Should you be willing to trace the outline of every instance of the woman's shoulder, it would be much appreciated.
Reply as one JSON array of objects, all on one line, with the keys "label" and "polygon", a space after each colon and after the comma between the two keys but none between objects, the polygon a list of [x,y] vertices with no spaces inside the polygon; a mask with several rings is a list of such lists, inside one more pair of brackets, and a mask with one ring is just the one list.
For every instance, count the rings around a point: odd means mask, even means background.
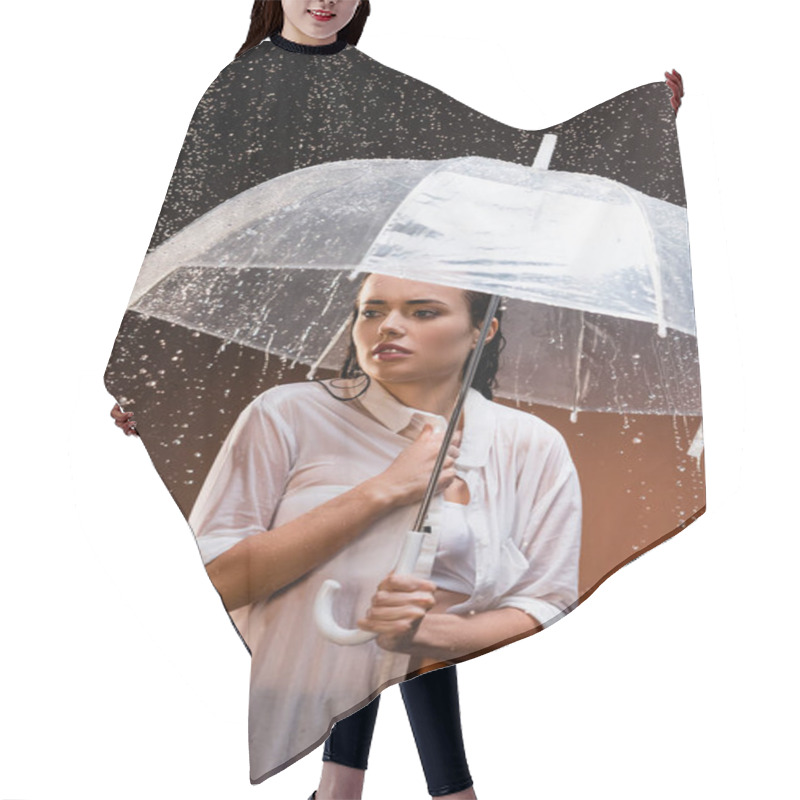
[{"label": "woman's shoulder", "polygon": [[232,101],[237,100],[244,103],[254,103],[254,98],[262,100],[270,94],[264,91],[264,73],[274,71],[278,65],[274,52],[277,48],[269,39],[265,39],[228,63],[221,69],[206,91],[203,98],[207,103],[218,96],[225,99],[223,111],[229,115]]},{"label": "woman's shoulder", "polygon": [[340,393],[340,381],[336,380],[336,388],[329,387],[330,381],[313,381],[309,380],[276,385],[257,396],[243,409],[236,423],[237,430],[255,428],[281,431],[285,439],[295,441],[302,431],[304,441],[311,441],[317,438],[324,439],[333,424],[338,426],[352,420],[348,402],[341,402]]},{"label": "woman's shoulder", "polygon": [[267,413],[275,413],[286,418],[302,419],[307,422],[318,419],[320,411],[336,411],[348,405],[347,401],[358,395],[359,386],[364,387],[357,380],[335,379],[333,380],[312,380],[282,384],[274,386],[259,395],[249,404],[250,408]]},{"label": "woman's shoulder", "polygon": [[310,405],[318,405],[325,402],[326,392],[320,384],[314,381],[304,381],[281,384],[274,386],[254,398],[250,405],[260,409],[282,411],[300,408]]}]

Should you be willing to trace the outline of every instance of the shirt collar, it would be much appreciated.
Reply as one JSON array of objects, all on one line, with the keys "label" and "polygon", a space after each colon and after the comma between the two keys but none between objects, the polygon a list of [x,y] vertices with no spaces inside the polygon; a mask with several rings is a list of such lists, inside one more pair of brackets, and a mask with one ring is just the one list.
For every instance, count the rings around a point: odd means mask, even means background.
[{"label": "shirt collar", "polygon": [[[486,464],[490,447],[494,438],[496,423],[494,404],[475,389],[470,388],[465,399],[464,409],[465,419],[464,435],[460,449],[461,453],[457,461],[457,465],[464,468],[482,466]],[[377,381],[373,379],[364,394],[359,397],[359,401],[367,411],[389,430],[397,433],[410,426],[410,430],[415,436],[427,424],[432,424],[435,430],[445,431],[448,422],[444,416],[413,408],[400,402]]]}]

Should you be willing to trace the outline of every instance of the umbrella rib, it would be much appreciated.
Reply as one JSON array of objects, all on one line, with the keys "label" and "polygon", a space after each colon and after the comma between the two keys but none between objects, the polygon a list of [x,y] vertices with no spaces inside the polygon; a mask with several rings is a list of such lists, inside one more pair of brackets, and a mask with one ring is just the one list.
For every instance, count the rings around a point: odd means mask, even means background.
[{"label": "umbrella rib", "polygon": [[624,183],[620,182],[620,186],[624,192],[630,199],[642,219],[644,229],[647,235],[648,248],[651,256],[648,267],[655,295],[658,335],[663,339],[666,335],[666,323],[664,307],[663,287],[661,281],[660,268],[660,261],[654,238],[651,224],[636,194]]},{"label": "umbrella rib", "polygon": [[570,416],[570,421],[574,423],[577,421],[578,410],[581,388],[581,382],[580,378],[582,357],[585,332],[585,313],[582,309],[580,312],[580,329],[577,347],[577,354],[574,374],[575,378],[574,383],[575,389],[573,401],[573,407]]},{"label": "umbrella rib", "polygon": [[350,323],[350,318],[348,314],[339,328],[335,336],[331,339],[315,362],[312,363],[306,376],[308,380],[313,380],[317,372],[323,361],[332,350],[343,334]]},{"label": "umbrella rib", "polygon": [[[441,171],[443,171],[450,166],[452,162],[461,160],[462,159],[453,158],[437,163],[435,167],[428,172],[411,187],[403,199],[398,201],[393,212],[388,217],[377,234],[372,238],[372,243],[362,257],[361,266],[363,267],[366,260],[374,253],[376,242],[380,241],[386,231],[392,224],[401,210],[408,202],[411,196],[419,192],[424,185],[429,182],[431,177]],[[350,275],[351,281],[363,269],[355,268]]]}]

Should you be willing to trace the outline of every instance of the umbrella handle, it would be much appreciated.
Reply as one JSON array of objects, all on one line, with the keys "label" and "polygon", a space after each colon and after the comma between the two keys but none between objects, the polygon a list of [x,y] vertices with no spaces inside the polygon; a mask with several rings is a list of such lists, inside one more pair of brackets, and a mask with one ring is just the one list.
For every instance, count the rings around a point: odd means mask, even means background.
[{"label": "umbrella handle", "polygon": [[[314,601],[314,615],[317,626],[322,635],[334,643],[342,645],[356,645],[365,643],[376,638],[376,634],[358,629],[346,629],[339,625],[334,618],[333,609],[335,598],[342,585],[336,580],[328,579],[321,586]],[[425,532],[412,530],[407,532],[400,555],[394,571],[399,574],[409,574],[414,571],[421,549]]]}]

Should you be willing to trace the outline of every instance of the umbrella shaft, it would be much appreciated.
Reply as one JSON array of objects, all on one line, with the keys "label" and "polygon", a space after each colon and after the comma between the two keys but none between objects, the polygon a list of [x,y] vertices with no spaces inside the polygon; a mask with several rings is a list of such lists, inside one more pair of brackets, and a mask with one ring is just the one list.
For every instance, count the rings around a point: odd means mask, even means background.
[{"label": "umbrella shaft", "polygon": [[425,519],[437,485],[439,476],[467,394],[474,378],[484,347],[491,323],[494,318],[501,299],[499,295],[492,295],[482,326],[479,338],[469,360],[467,369],[462,382],[459,394],[452,412],[436,462],[412,531],[422,531]]}]

